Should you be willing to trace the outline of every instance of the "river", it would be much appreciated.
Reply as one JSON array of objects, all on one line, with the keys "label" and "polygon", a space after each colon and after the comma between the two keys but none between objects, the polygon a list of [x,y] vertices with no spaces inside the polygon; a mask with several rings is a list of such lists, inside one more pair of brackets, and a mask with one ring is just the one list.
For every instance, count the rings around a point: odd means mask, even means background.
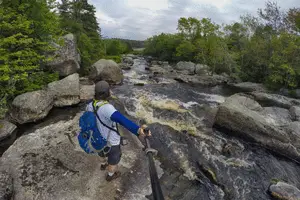
[{"label": "river", "polygon": [[284,158],[277,156],[257,145],[231,137],[212,128],[215,113],[219,104],[224,102],[226,97],[235,93],[224,86],[207,87],[191,86],[161,77],[154,80],[150,78],[150,73],[144,69],[149,63],[141,58],[135,60],[132,70],[125,72],[124,85],[114,88],[113,93],[124,103],[127,113],[136,119],[144,119],[147,123],[152,124],[150,127],[153,133],[151,143],[159,152],[157,159],[163,171],[161,181],[164,194],[170,199],[177,199],[188,200],[197,199],[201,200],[238,199],[256,200],[261,199],[271,199],[267,191],[270,184],[279,180],[288,182],[300,187],[300,166]]}]

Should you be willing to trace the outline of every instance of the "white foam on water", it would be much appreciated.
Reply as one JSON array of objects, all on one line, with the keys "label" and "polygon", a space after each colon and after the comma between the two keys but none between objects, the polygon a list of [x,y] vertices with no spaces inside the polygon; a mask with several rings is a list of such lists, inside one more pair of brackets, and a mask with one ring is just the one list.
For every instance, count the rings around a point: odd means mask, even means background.
[{"label": "white foam on water", "polygon": [[227,160],[226,161],[226,165],[232,166],[235,167],[239,167],[250,168],[254,166],[256,164],[253,162],[248,162],[242,159],[238,158],[231,158]]},{"label": "white foam on water", "polygon": [[199,105],[199,103],[192,101],[186,103],[182,102],[181,101],[182,106],[187,109],[190,109],[192,106]]},{"label": "white foam on water", "polygon": [[211,150],[208,148],[213,148],[218,151],[221,152],[223,148],[223,144],[222,140],[217,140],[219,139],[215,138],[215,141],[209,140],[214,143],[208,144],[206,140],[201,141],[196,145],[195,145],[198,150],[205,158],[205,160],[210,161],[214,164],[214,167],[218,172],[219,168],[219,164],[221,163],[225,166],[234,167],[245,168],[249,168],[254,167],[255,163],[251,161],[248,161],[250,154],[242,156],[244,157],[242,158],[229,158],[229,159],[225,156],[221,155],[217,155],[213,154]]},{"label": "white foam on water", "polygon": [[225,101],[225,97],[220,95],[212,94],[203,93],[194,91],[191,91],[194,93],[199,95],[204,96],[205,100],[212,103],[224,103]]},{"label": "white foam on water", "polygon": [[183,152],[178,148],[175,147],[172,149],[175,154],[177,155],[181,165],[181,167],[184,171],[183,177],[184,176],[190,180],[197,180],[198,178],[196,174],[192,169],[187,158]]},{"label": "white foam on water", "polygon": [[[199,137],[202,139],[208,140],[214,142],[215,138],[209,135],[204,133],[204,132],[211,132],[211,130],[205,130],[205,126],[203,122],[204,117],[198,117],[192,113],[189,109],[193,106],[199,104],[193,101],[185,103],[177,99],[171,99],[164,95],[159,95],[151,93],[144,92],[139,89],[135,89],[134,94],[139,94],[134,97],[130,99],[134,102],[135,109],[131,111],[125,108],[128,114],[136,118],[141,118],[145,119],[149,123],[159,123],[163,125],[167,125],[173,128],[178,131],[186,130],[190,132],[195,136]],[[190,117],[192,119],[187,121],[183,120],[179,120],[174,118],[174,120],[164,119],[163,117],[157,118],[153,116],[153,110],[155,107],[165,109],[170,109],[180,113],[187,113]],[[197,127],[203,127],[204,131],[203,132],[197,129]],[[122,98],[126,98],[124,95]]]},{"label": "white foam on water", "polygon": [[[196,135],[200,139],[196,147],[202,154],[206,160],[210,160],[214,165],[214,170],[219,170],[218,167],[219,163],[223,163],[224,166],[237,167],[242,167],[247,168],[251,167],[255,164],[247,161],[247,158],[234,158],[228,159],[227,157],[220,155],[215,155],[210,148],[214,148],[216,151],[221,152],[225,141],[223,137],[217,137],[214,135],[210,135],[206,133],[209,131],[202,132],[196,129],[196,127],[202,124],[203,119],[196,116],[191,112],[188,109],[198,104],[197,102],[183,102],[177,99],[171,99],[164,95],[159,95],[147,92],[142,92],[141,89],[137,89],[133,92],[137,95],[133,98],[130,99],[134,101],[135,111],[130,111],[125,108],[128,114],[136,118],[146,118],[147,123],[159,123],[163,125],[168,125],[176,130],[181,131],[182,127],[179,123],[191,123],[176,121],[168,120],[161,118],[157,118],[153,116],[153,107],[150,107],[157,102],[162,103],[156,105],[164,105],[164,102],[171,102],[171,104],[178,105],[184,110],[190,114],[192,120],[193,117],[198,124],[192,124],[187,126],[194,126]],[[197,176],[193,171],[190,165],[186,156],[181,151],[182,146],[177,143],[173,141],[168,145],[172,149],[174,153],[178,155],[185,176],[190,180],[197,180]],[[224,97],[217,95],[205,95],[209,97],[217,98],[221,102]],[[146,100],[146,103],[142,102]],[[215,101],[216,99],[211,100]]]},{"label": "white foam on water", "polygon": [[248,182],[243,179],[242,177],[238,176],[233,180],[232,179],[233,185],[234,189],[235,187],[235,191],[236,191],[238,196],[237,197],[242,200],[247,199],[246,197],[249,192],[252,192],[248,189],[247,188]]},{"label": "white foam on water", "polygon": [[138,75],[136,71],[130,70],[123,73],[123,74],[125,78],[132,79],[132,78],[135,79],[139,76]]}]

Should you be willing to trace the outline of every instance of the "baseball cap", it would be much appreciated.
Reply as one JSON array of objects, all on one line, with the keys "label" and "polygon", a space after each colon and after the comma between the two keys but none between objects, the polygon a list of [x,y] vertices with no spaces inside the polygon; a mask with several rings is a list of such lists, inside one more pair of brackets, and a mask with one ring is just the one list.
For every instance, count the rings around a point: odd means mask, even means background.
[{"label": "baseball cap", "polygon": [[100,81],[96,83],[95,88],[95,92],[96,94],[100,94],[107,93],[110,89],[110,88],[109,84],[105,81]]}]

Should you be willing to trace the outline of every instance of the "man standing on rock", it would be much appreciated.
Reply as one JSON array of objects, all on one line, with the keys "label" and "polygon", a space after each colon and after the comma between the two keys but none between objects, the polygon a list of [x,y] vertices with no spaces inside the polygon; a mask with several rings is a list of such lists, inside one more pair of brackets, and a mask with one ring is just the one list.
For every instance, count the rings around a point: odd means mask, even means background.
[{"label": "man standing on rock", "polygon": [[92,102],[88,104],[86,110],[92,112],[96,109],[98,115],[97,122],[97,126],[101,134],[107,141],[109,145],[109,149],[105,150],[105,155],[103,151],[100,156],[107,157],[107,163],[101,165],[101,170],[107,170],[108,172],[106,178],[107,181],[111,181],[119,177],[121,174],[118,170],[118,164],[121,159],[121,146],[120,148],[121,137],[118,131],[117,124],[120,124],[136,136],[145,137],[145,131],[146,126],[144,125],[140,127],[125,117],[110,104],[107,101],[111,95],[110,86],[106,81],[101,81],[95,84],[95,98]]}]

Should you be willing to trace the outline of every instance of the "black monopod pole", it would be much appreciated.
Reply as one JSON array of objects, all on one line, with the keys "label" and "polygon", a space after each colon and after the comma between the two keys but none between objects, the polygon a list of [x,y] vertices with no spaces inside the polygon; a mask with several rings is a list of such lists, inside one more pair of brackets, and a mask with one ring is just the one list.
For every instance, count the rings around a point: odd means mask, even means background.
[{"label": "black monopod pole", "polygon": [[154,161],[153,154],[156,154],[157,152],[156,150],[152,149],[150,145],[149,138],[150,137],[148,133],[149,133],[149,129],[144,129],[147,135],[145,138],[146,147],[145,151],[149,161],[149,168],[151,183],[152,191],[154,199],[155,200],[164,200],[164,198],[160,184]]}]

